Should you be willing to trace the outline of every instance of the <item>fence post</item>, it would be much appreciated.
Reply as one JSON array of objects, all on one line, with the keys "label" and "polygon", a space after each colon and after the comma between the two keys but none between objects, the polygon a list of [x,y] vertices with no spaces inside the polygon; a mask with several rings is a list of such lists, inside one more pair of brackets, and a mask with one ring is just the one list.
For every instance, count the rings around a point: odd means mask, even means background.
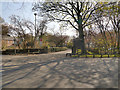
[{"label": "fence post", "polygon": [[95,58],[95,55],[93,53],[93,58]]},{"label": "fence post", "polygon": [[108,53],[108,57],[109,59],[109,55]]},{"label": "fence post", "polygon": [[15,56],[16,54],[16,48],[15,50]]},{"label": "fence post", "polygon": [[102,59],[102,55],[101,53],[101,57]]},{"label": "fence post", "polygon": [[29,52],[29,48],[27,51],[28,51],[28,55],[30,51]]}]

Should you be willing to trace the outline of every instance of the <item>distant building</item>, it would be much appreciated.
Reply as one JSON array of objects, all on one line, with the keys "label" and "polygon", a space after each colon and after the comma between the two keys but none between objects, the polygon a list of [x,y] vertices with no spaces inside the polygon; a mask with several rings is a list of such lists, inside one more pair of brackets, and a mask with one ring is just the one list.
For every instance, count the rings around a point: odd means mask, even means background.
[{"label": "distant building", "polygon": [[6,44],[6,46],[10,46],[14,44],[14,38],[9,36],[4,35],[6,36],[2,36],[2,43],[5,42]]},{"label": "distant building", "polygon": [[12,46],[14,43],[14,38],[10,36],[4,35],[2,36],[1,37],[1,41],[0,39],[1,43],[0,41],[1,45],[0,48],[3,49],[7,47]]}]

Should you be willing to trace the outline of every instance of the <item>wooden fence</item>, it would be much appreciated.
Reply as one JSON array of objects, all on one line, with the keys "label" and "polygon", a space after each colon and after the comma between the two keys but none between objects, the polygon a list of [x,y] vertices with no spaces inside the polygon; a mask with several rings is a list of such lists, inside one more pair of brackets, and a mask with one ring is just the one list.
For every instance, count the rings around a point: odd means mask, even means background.
[{"label": "wooden fence", "polygon": [[23,54],[39,54],[51,52],[55,52],[67,50],[67,48],[65,47],[55,47],[47,48],[47,47],[43,49],[8,49],[4,51],[2,51],[0,52],[4,55],[10,55]]},{"label": "wooden fence", "polygon": [[7,49],[6,51],[2,51],[3,56],[4,55],[8,55],[21,54],[35,54],[48,53],[48,49]]}]

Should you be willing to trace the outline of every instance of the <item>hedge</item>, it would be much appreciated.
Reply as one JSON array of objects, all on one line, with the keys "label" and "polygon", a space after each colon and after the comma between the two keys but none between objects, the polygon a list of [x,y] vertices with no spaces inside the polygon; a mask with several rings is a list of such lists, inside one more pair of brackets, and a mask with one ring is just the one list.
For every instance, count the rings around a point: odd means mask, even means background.
[{"label": "hedge", "polygon": [[51,52],[55,52],[67,50],[67,47],[51,47],[51,48],[37,49],[38,48],[32,49],[8,49],[4,51],[2,51],[3,56],[4,55],[8,55],[21,54],[39,54]]},{"label": "hedge", "polygon": [[67,47],[52,47],[48,48],[48,50],[49,52],[53,52],[64,51],[68,49]]}]

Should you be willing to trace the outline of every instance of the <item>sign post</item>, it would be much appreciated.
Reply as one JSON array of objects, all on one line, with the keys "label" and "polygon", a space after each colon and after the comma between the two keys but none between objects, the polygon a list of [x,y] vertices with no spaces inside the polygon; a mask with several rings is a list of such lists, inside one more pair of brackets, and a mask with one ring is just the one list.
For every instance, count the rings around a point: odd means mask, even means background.
[{"label": "sign post", "polygon": [[40,38],[40,48],[42,45],[42,38]]}]

